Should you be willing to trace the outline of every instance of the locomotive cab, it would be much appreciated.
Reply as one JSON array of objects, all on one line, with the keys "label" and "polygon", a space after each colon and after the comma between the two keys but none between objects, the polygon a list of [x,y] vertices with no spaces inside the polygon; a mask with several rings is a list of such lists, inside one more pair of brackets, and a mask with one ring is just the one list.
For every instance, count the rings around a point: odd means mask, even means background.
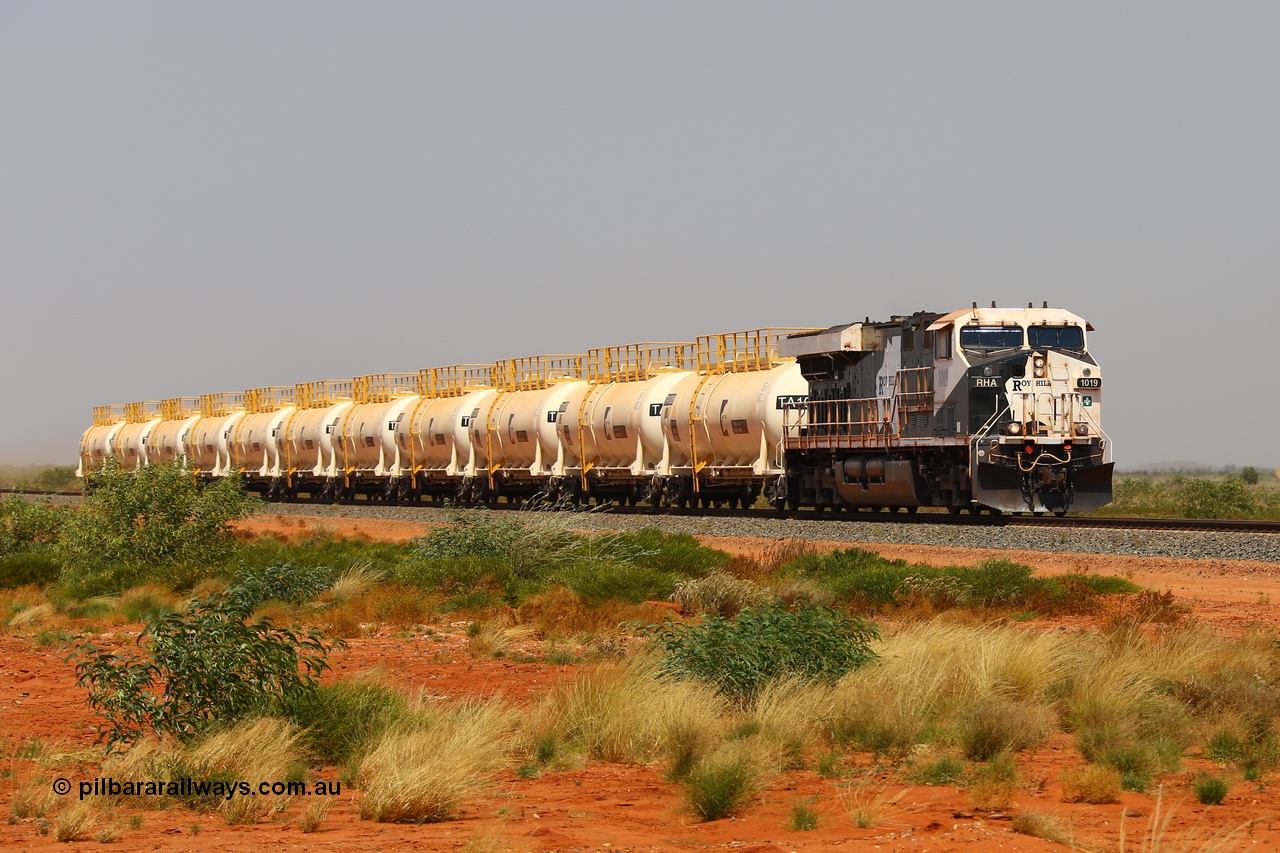
[{"label": "locomotive cab", "polygon": [[1101,374],[1087,347],[1088,324],[1076,315],[1056,308],[982,309],[975,307],[942,315],[922,312],[879,323],[854,323],[788,339],[784,352],[797,358],[809,386],[809,397],[786,426],[787,477],[773,492],[786,495],[788,504],[861,508],[940,506],[952,509],[1046,512],[1093,509],[1111,501],[1111,446],[1101,428]]},{"label": "locomotive cab", "polygon": [[1110,458],[1110,443],[1101,427],[1101,371],[1087,349],[1088,324],[1063,310],[1030,308],[993,317],[1000,309],[979,311],[953,321],[960,356],[967,364],[967,394],[973,500],[997,510],[1065,513],[1069,510],[1088,511],[1111,502],[1113,465]]}]

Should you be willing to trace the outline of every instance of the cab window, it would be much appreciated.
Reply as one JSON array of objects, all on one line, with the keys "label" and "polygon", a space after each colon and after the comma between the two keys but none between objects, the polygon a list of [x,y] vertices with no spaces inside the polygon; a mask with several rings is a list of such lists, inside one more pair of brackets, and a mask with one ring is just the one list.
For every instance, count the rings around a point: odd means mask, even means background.
[{"label": "cab window", "polygon": [[1030,347],[1036,349],[1061,349],[1084,350],[1084,331],[1080,326],[1072,325],[1059,326],[1045,325],[1034,325],[1027,328]]},{"label": "cab window", "polygon": [[1020,348],[1023,343],[1023,329],[1019,326],[993,326],[969,325],[961,328],[960,335],[960,345],[966,349],[979,349],[983,350],[1013,348]]}]

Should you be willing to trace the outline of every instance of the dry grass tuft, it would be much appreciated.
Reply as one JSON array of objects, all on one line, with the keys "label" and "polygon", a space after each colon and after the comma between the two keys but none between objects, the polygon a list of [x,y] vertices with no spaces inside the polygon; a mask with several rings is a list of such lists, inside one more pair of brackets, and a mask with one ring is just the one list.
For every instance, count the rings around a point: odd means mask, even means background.
[{"label": "dry grass tuft", "polygon": [[1026,812],[1015,816],[1012,820],[1011,828],[1014,832],[1042,839],[1053,843],[1067,845],[1073,844],[1073,838],[1069,824],[1058,816],[1041,812]]},{"label": "dry grass tuft", "polygon": [[[842,678],[833,696],[832,735],[839,742],[852,742],[879,753],[903,753],[945,722],[975,723],[972,708],[987,703],[1014,703],[1027,707],[1048,707],[1051,699],[1084,670],[1088,661],[1079,638],[1006,626],[972,626],[935,622],[913,624],[885,639],[880,649],[881,661]],[[1033,728],[1018,732],[1005,725],[995,732],[1011,749],[1035,743],[1054,720],[1044,713]]]},{"label": "dry grass tuft", "polygon": [[[210,736],[185,752],[183,762],[199,777],[227,776],[251,782],[285,780],[291,768],[299,764],[302,756],[301,733],[286,721],[272,718],[259,718],[244,722]],[[224,819],[228,825],[254,824],[269,813],[280,809],[288,802],[285,796],[234,796],[220,805]]]},{"label": "dry grass tuft", "polygon": [[14,628],[31,627],[40,625],[56,617],[56,608],[50,603],[46,602],[25,607],[13,615],[9,621],[9,626]]},{"label": "dry grass tuft", "polygon": [[839,798],[842,806],[854,825],[859,828],[872,828],[885,824],[891,816],[901,811],[897,803],[909,792],[905,787],[892,795],[887,786],[864,782],[857,782],[839,790]]},{"label": "dry grass tuft", "polygon": [[504,626],[492,620],[473,624],[468,630],[468,638],[465,650],[469,656],[475,659],[500,658],[508,655],[516,644],[532,638],[534,631],[528,626]]},{"label": "dry grass tuft", "polygon": [[[258,718],[245,721],[212,734],[188,746],[181,746],[149,738],[138,741],[127,752],[111,754],[102,764],[101,776],[116,779],[145,779],[163,782],[189,777],[195,780],[245,781],[254,784],[264,781],[285,781],[302,762],[301,733],[286,721],[273,718]],[[272,811],[279,811],[287,804],[289,797],[264,795],[237,796],[215,802],[228,825],[255,823]],[[121,795],[99,798],[102,802],[112,804],[126,803],[134,807],[164,807],[170,799],[166,796]],[[216,805],[212,800],[206,806]]]},{"label": "dry grass tuft", "polygon": [[655,659],[641,657],[624,664],[602,664],[582,669],[573,678],[559,681],[531,714],[524,736],[530,745],[546,737],[586,754],[591,759],[622,763],[643,763],[665,756],[678,765],[688,766],[705,747],[719,739],[723,731],[724,701],[710,689],[698,683],[660,679]]},{"label": "dry grass tuft", "polygon": [[359,637],[364,634],[363,623],[364,609],[348,603],[341,606],[330,608],[324,612],[324,629],[329,636],[337,638],[348,639]]},{"label": "dry grass tuft", "polygon": [[805,756],[808,749],[818,741],[829,724],[832,711],[832,686],[810,681],[799,677],[789,676],[776,679],[766,684],[751,706],[747,721],[758,728],[761,737],[772,744],[778,753],[778,762],[783,769],[796,769],[805,766]]},{"label": "dry grass tuft", "polygon": [[1011,756],[1006,754],[997,757],[977,770],[971,783],[967,790],[968,799],[975,809],[981,811],[1004,811],[1013,805],[1012,797],[1014,788],[1018,781],[1017,767]]},{"label": "dry grass tuft", "polygon": [[54,836],[57,842],[69,842],[87,835],[97,822],[98,818],[91,805],[85,801],[78,801],[67,809],[61,812],[54,821]]},{"label": "dry grass tuft", "polygon": [[763,787],[764,775],[764,761],[749,742],[740,741],[724,745],[715,752],[698,761],[683,782],[681,794],[699,821],[709,821],[721,819],[739,812]]},{"label": "dry grass tuft", "polygon": [[424,710],[416,724],[396,726],[383,734],[361,764],[356,778],[364,793],[359,806],[360,818],[384,822],[438,822],[456,816],[463,800],[486,787],[489,774],[502,764],[509,749],[516,718],[512,711],[495,701]]},{"label": "dry grass tuft", "polygon": [[48,778],[30,778],[16,785],[11,804],[11,813],[14,818],[44,818],[49,815],[57,801],[57,797],[51,792]]},{"label": "dry grass tuft", "polygon": [[[566,586],[555,584],[543,592],[532,595],[516,608],[514,615],[517,624],[532,626],[540,638],[557,639],[590,637],[606,634],[616,637],[619,624],[634,622],[646,624],[660,620],[653,605],[628,603],[615,600],[608,600],[595,605],[588,604]],[[668,610],[662,615],[672,615]]]},{"label": "dry grass tuft", "polygon": [[370,562],[361,562],[348,567],[333,583],[327,593],[328,597],[335,602],[344,602],[364,596],[376,584],[383,579],[383,574],[374,568]]},{"label": "dry grass tuft", "polygon": [[1120,771],[1109,765],[1094,764],[1064,771],[1060,776],[1063,802],[1095,804],[1110,804],[1119,803],[1122,790]]},{"label": "dry grass tuft", "polygon": [[299,830],[304,833],[315,833],[328,815],[331,805],[331,798],[324,797],[310,800],[300,816],[298,823]]},{"label": "dry grass tuft", "polygon": [[770,591],[749,579],[741,578],[724,571],[716,570],[703,577],[676,583],[671,599],[680,609],[682,613],[704,615],[708,614],[719,615],[731,618],[747,607],[762,603],[770,598]]}]

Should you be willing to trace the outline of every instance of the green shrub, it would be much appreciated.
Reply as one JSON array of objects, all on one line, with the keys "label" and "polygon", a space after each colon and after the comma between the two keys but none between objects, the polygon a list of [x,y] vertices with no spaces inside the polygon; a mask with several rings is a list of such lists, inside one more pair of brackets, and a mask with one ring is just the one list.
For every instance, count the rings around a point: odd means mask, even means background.
[{"label": "green shrub", "polygon": [[887,560],[874,552],[855,548],[823,554],[806,552],[785,566],[785,571],[817,580],[830,588],[838,597],[848,600],[860,600],[871,604],[890,605],[894,603],[896,594],[908,576],[935,577],[938,572],[922,567],[912,567],[901,560]]},{"label": "green shrub", "polygon": [[415,586],[426,591],[438,592],[446,596],[454,596],[481,588],[501,591],[505,594],[516,590],[516,579],[506,563],[499,558],[482,556],[436,557],[416,556],[406,560],[395,567],[392,574],[394,580]]},{"label": "green shrub", "polygon": [[812,798],[796,802],[792,805],[790,816],[789,826],[792,831],[810,831],[818,829],[820,822],[820,815],[814,805],[816,798]]},{"label": "green shrub", "polygon": [[126,655],[99,648],[86,639],[77,640],[75,653],[77,685],[88,690],[90,705],[109,722],[98,735],[110,748],[135,740],[147,731],[186,739],[211,727],[267,710],[274,704],[315,689],[317,676],[327,667],[326,658],[332,646],[317,629],[305,633],[274,627],[267,618],[247,622],[254,603],[243,590],[237,588],[193,602],[187,612],[163,614],[148,622],[138,640],[141,652]]},{"label": "green shrub", "polygon": [[817,604],[790,609],[779,602],[743,609],[733,621],[716,615],[697,625],[670,623],[651,627],[649,631],[666,652],[661,669],[669,675],[704,680],[728,695],[742,699],[756,696],[769,680],[789,675],[833,680],[875,659],[870,643],[879,637],[875,627],[864,621]]},{"label": "green shrub", "polygon": [[944,756],[919,768],[910,775],[913,781],[932,786],[955,785],[964,778],[968,769],[967,765],[961,760],[952,756]]},{"label": "green shrub", "polygon": [[586,535],[573,531],[574,513],[538,514],[532,519],[505,517],[482,511],[455,514],[449,527],[440,528],[410,543],[411,557],[393,570],[398,580],[460,598],[481,588],[497,594],[513,605],[553,583],[560,583],[592,603],[613,599],[634,602],[669,596],[676,582],[706,572],[729,561],[728,554],[702,546],[691,536],[649,529],[633,532]]},{"label": "green shrub", "polygon": [[608,561],[594,564],[584,562],[572,564],[557,572],[553,579],[569,588],[582,599],[592,604],[597,604],[612,599],[634,603],[639,603],[648,600],[665,600],[671,595],[677,581],[684,577],[650,566],[625,564]]},{"label": "green shrub", "polygon": [[[29,501],[19,495],[0,500],[0,559],[56,542],[60,530],[67,513],[46,503]],[[0,585],[11,585],[3,582],[3,575],[0,575]]]},{"label": "green shrub", "polygon": [[160,590],[153,587],[143,587],[130,591],[121,596],[119,603],[120,611],[129,622],[150,622],[158,617],[175,610],[171,599]]},{"label": "green shrub", "polygon": [[[937,567],[909,564],[901,560],[888,560],[871,551],[855,548],[824,554],[806,553],[786,565],[785,571],[821,582],[843,600],[874,606],[890,606],[922,596],[938,607],[972,604],[987,606],[1012,606],[1030,597],[1070,598],[1077,588],[1058,578],[1033,578],[1033,567],[1001,559],[991,559],[973,567]],[[1090,580],[1082,581],[1091,591],[1095,586],[1108,591],[1121,585],[1112,580]]]},{"label": "green shrub", "polygon": [[1255,502],[1242,479],[1233,475],[1219,480],[1200,478],[1190,478],[1179,482],[1179,508],[1183,517],[1212,519],[1249,518],[1256,512]]},{"label": "green shrub", "polygon": [[[730,555],[720,550],[701,545],[693,535],[682,533],[666,533],[655,528],[645,528],[641,530],[608,535],[604,537],[615,554],[612,558],[621,562],[629,562],[664,573],[697,577],[707,574],[728,564],[731,559]],[[618,553],[628,553],[633,555],[629,560],[619,560]]]},{"label": "green shrub", "polygon": [[44,586],[54,583],[60,575],[61,566],[47,546],[9,554],[0,558],[0,588],[25,586],[31,584]]},{"label": "green shrub", "polygon": [[303,731],[303,741],[316,759],[325,765],[344,765],[359,759],[373,741],[391,724],[407,716],[405,697],[398,691],[381,685],[343,680],[307,691],[299,691],[282,698],[280,708],[282,713]]},{"label": "green shrub", "polygon": [[761,770],[743,748],[731,744],[699,761],[682,781],[682,796],[700,822],[722,819],[736,813],[760,788]]},{"label": "green shrub", "polygon": [[164,571],[180,564],[208,565],[227,557],[236,545],[228,523],[252,512],[261,503],[245,495],[239,478],[227,477],[202,486],[178,464],[148,466],[138,470],[123,470],[111,459],[92,479],[92,487],[78,512],[67,513],[60,530],[56,550],[63,567],[62,581],[81,596],[114,591],[150,579],[161,579]]},{"label": "green shrub", "polygon": [[975,567],[964,567],[951,570],[954,575],[971,587],[974,600],[985,605],[994,605],[1012,602],[1036,585],[1032,576],[1034,569],[1029,566],[1002,559],[989,559]]},{"label": "green shrub", "polygon": [[327,589],[334,581],[334,572],[326,566],[300,565],[286,562],[263,567],[249,565],[243,568],[237,580],[237,586],[243,590],[255,607],[268,601],[279,601],[292,604],[300,604],[313,600]]},{"label": "green shrub", "polygon": [[1193,790],[1199,802],[1206,805],[1220,805],[1227,795],[1229,788],[1228,784],[1223,778],[1213,775],[1200,777],[1193,784]]}]

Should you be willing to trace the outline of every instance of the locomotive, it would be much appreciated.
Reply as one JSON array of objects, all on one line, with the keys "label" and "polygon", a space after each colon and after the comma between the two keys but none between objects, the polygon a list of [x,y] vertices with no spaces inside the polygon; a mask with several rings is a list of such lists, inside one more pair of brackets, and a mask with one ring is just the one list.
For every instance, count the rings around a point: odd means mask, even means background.
[{"label": "locomotive", "polygon": [[923,313],[818,329],[768,329],[704,336],[692,342],[635,344],[594,349],[579,355],[546,355],[421,370],[94,408],[94,422],[81,439],[79,475],[88,480],[110,457],[126,468],[177,461],[201,478],[242,477],[248,490],[266,497],[482,503],[516,501],[647,503],[658,507],[751,506],[762,497],[776,509],[884,509],[1056,513],[1092,510],[1111,501],[1112,444],[1101,428],[1101,373],[1087,346],[1088,323],[1058,308],[974,307],[945,314]]}]

